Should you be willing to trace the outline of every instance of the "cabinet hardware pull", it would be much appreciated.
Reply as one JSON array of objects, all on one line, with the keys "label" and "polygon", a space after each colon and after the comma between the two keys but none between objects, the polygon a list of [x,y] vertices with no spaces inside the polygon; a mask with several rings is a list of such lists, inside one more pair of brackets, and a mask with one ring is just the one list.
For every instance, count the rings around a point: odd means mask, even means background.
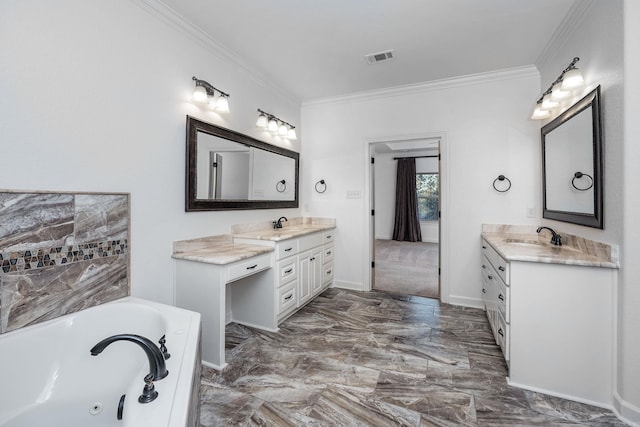
[{"label": "cabinet hardware pull", "polygon": [[487,247],[483,245],[482,248],[483,249],[487,249]]},{"label": "cabinet hardware pull", "polygon": [[486,293],[487,292],[485,288],[483,288],[482,291],[484,293]]},{"label": "cabinet hardware pull", "polygon": [[486,265],[483,264],[482,267],[484,269],[488,268],[486,266]]},{"label": "cabinet hardware pull", "polygon": [[314,261],[315,259],[315,257],[313,257],[309,259],[311,260],[309,261]]},{"label": "cabinet hardware pull", "polygon": [[491,280],[493,280],[494,277],[492,275],[488,275],[488,279]]},{"label": "cabinet hardware pull", "polygon": [[331,239],[332,237],[332,235],[328,235],[327,234],[326,239]]},{"label": "cabinet hardware pull", "polygon": [[501,266],[498,267],[499,270],[504,272],[506,270],[505,267]]},{"label": "cabinet hardware pull", "polygon": [[256,263],[255,265],[247,267],[246,269],[249,270],[256,268],[258,266]]},{"label": "cabinet hardware pull", "polygon": [[326,255],[331,255],[332,251],[328,251],[327,250]]},{"label": "cabinet hardware pull", "polygon": [[500,329],[499,327],[498,334],[504,337],[504,333],[501,327]]},{"label": "cabinet hardware pull", "polygon": [[329,270],[325,273],[328,275],[330,275],[332,271],[330,270]]},{"label": "cabinet hardware pull", "polygon": [[292,294],[284,298],[285,301],[287,301],[291,299],[293,295]]},{"label": "cabinet hardware pull", "polygon": [[293,269],[291,268],[287,270],[286,269],[284,273],[287,274],[291,273]]},{"label": "cabinet hardware pull", "polygon": [[503,302],[504,300],[504,296],[501,294],[499,294],[498,297],[498,299],[502,300]]},{"label": "cabinet hardware pull", "polygon": [[292,250],[294,248],[287,248],[283,250],[286,252],[288,252]]}]

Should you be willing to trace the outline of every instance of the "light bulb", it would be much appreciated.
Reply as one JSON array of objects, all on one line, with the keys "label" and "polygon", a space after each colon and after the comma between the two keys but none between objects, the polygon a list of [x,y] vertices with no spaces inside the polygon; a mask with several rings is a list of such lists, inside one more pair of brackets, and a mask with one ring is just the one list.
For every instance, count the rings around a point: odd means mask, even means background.
[{"label": "light bulb", "polygon": [[541,107],[544,110],[548,110],[556,108],[559,106],[559,103],[551,99],[551,94],[546,94],[548,95],[544,95]]},{"label": "light bulb", "polygon": [[563,90],[562,85],[562,81],[557,83],[552,86],[552,91],[551,98],[555,100],[560,100],[565,99],[571,96],[571,91],[567,90]]},{"label": "light bulb", "polygon": [[297,138],[297,136],[294,128],[290,128],[288,132],[287,138],[291,140],[296,140]]},{"label": "light bulb", "polygon": [[220,95],[217,99],[216,106],[216,110],[220,112],[229,112],[229,106],[228,99],[225,95]]},{"label": "light bulb", "polygon": [[208,105],[209,109],[215,111],[217,108],[217,99],[214,94],[208,98]]},{"label": "light bulb", "polygon": [[194,90],[192,98],[194,102],[200,103],[202,104],[206,104],[208,100],[208,98],[206,90],[203,86],[197,86]]},{"label": "light bulb", "polygon": [[265,115],[261,113],[257,120],[256,125],[256,127],[261,128],[266,128],[267,126],[268,121],[266,115]]},{"label": "light bulb", "polygon": [[532,114],[531,119],[535,120],[539,120],[544,119],[550,117],[551,113],[547,110],[542,109],[541,107],[541,103],[538,103]]},{"label": "light bulb", "polygon": [[277,132],[278,130],[278,124],[274,118],[271,118],[268,123],[268,130],[271,132]]},{"label": "light bulb", "polygon": [[278,134],[281,136],[287,136],[288,134],[288,130],[287,126],[283,123],[279,126],[278,130]]},{"label": "light bulb", "polygon": [[562,89],[565,90],[580,88],[584,85],[584,79],[580,70],[576,68],[573,68],[564,73],[562,83]]}]

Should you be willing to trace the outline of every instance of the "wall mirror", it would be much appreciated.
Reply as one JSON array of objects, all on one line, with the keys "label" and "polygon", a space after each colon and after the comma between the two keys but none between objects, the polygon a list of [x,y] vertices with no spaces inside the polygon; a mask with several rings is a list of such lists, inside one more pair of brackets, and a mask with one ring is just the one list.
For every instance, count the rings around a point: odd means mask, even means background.
[{"label": "wall mirror", "polygon": [[602,133],[600,103],[600,86],[599,86],[541,129],[543,178],[543,218],[551,219],[603,229],[603,186]]},{"label": "wall mirror", "polygon": [[246,135],[187,116],[186,154],[186,211],[288,208],[298,208],[299,154],[295,152],[260,141]]}]

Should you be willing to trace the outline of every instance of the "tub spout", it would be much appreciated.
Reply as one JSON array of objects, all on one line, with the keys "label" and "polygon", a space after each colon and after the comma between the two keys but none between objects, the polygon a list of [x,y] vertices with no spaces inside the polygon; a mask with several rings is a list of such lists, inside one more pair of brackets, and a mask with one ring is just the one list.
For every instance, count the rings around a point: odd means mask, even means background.
[{"label": "tub spout", "polygon": [[97,356],[110,344],[117,341],[130,341],[140,346],[144,351],[147,356],[149,362],[150,374],[153,375],[153,380],[160,380],[168,375],[168,371],[166,368],[164,356],[160,350],[153,342],[146,338],[138,335],[130,334],[119,334],[104,339],[95,345],[90,351],[92,356]]}]

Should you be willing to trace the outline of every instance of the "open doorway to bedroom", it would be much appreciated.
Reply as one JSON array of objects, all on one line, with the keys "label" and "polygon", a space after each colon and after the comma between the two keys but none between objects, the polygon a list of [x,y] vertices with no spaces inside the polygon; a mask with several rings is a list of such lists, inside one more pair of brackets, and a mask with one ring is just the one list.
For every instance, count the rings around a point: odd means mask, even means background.
[{"label": "open doorway to bedroom", "polygon": [[[376,290],[434,298],[440,298],[440,170],[439,159],[440,155],[439,138],[428,138],[399,141],[379,142],[372,145],[371,191],[373,212],[373,259],[372,288]],[[415,181],[411,190],[416,196],[408,201],[396,191],[404,186],[398,182],[398,163],[408,161],[411,165],[415,160],[415,169],[410,169],[409,174]],[[419,229],[410,238],[404,233],[399,232],[400,224],[398,209],[408,203],[417,213],[418,221],[414,227]]]}]

